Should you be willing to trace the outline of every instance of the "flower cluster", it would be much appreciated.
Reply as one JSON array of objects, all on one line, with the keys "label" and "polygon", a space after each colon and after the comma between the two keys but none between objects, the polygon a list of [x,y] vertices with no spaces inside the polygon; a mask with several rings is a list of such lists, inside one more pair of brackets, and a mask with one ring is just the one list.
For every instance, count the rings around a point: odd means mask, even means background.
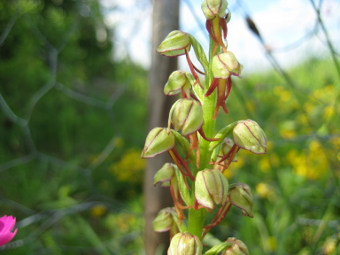
[{"label": "flower cluster", "polygon": [[[223,220],[232,206],[240,208],[243,215],[252,217],[253,199],[251,189],[247,184],[241,183],[230,184],[224,174],[230,165],[235,162],[237,153],[242,149],[257,154],[264,154],[267,150],[267,143],[265,134],[259,125],[253,120],[240,120],[227,125],[216,133],[215,125],[220,109],[228,113],[226,104],[232,88],[232,76],[241,77],[242,66],[232,52],[228,50],[228,46],[226,41],[230,14],[227,9],[228,5],[227,0],[205,0],[201,6],[206,19],[206,27],[211,39],[211,45],[208,58],[199,42],[190,34],[177,30],[170,33],[159,46],[156,50],[162,55],[171,57],[185,55],[190,72],[174,71],[170,76],[164,88],[165,95],[174,96],[180,96],[170,110],[167,127],[154,127],[147,136],[141,158],[151,158],[163,153],[169,153],[173,161],[164,165],[156,174],[154,178],[154,185],[160,183],[162,187],[169,187],[174,203],[174,207],[162,209],[154,221],[154,230],[159,232],[170,231],[172,238],[168,254],[203,254],[202,242],[206,234]],[[246,245],[236,238],[230,238],[211,249],[204,254],[249,254]],[[191,60],[190,53],[192,48],[202,70],[195,66]],[[207,213],[214,213],[211,221],[206,223]]]}]

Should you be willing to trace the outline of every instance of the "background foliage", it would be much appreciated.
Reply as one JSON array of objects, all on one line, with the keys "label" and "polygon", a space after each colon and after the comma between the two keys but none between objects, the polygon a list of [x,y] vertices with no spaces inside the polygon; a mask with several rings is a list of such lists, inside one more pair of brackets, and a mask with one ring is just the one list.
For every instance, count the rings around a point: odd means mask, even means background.
[{"label": "background foliage", "polygon": [[[0,1],[0,108],[0,214],[11,214],[17,217],[19,231],[14,241],[1,249],[3,254],[142,254],[142,179],[145,162],[139,158],[146,131],[146,117],[147,71],[128,60],[112,61],[114,50],[111,39],[114,33],[105,26],[98,1]],[[223,125],[237,119],[255,119],[265,129],[271,150],[264,157],[242,152],[226,173],[232,182],[246,182],[253,188],[255,209],[253,220],[244,217],[235,208],[219,228],[212,230],[222,241],[233,235],[245,242],[252,254],[340,254],[339,187],[340,181],[339,74],[333,61],[326,59],[310,59],[286,71],[247,74],[235,83],[228,104],[232,110],[219,125]]]},{"label": "background foliage", "polygon": [[105,26],[98,1],[1,1],[0,6],[0,29],[5,35],[6,29],[11,28],[0,48],[0,91],[1,95],[0,134],[0,198],[1,214],[11,214],[16,216],[20,230],[15,241],[3,249],[9,254],[129,254],[142,247],[141,234],[142,225],[141,192],[142,176],[145,163],[139,157],[145,131],[146,110],[144,106],[146,102],[146,70],[127,61],[113,62],[112,57],[113,53],[112,40],[113,32]]}]

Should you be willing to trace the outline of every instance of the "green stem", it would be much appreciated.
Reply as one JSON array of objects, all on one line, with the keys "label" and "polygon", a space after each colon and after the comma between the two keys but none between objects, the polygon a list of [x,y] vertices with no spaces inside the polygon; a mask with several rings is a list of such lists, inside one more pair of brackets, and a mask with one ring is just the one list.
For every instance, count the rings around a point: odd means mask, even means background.
[{"label": "green stem", "polygon": [[[215,126],[216,121],[213,117],[216,105],[216,91],[208,97],[204,97],[202,106],[203,108],[203,114],[204,122],[203,129],[205,134],[208,138],[212,138],[214,136]],[[196,235],[198,238],[202,238],[204,224],[207,213],[207,210],[203,208],[204,209],[195,210],[194,208],[190,208],[188,218],[188,231],[192,234]],[[206,168],[211,168],[210,162],[212,153],[209,149],[209,142],[201,138],[200,141],[200,156],[201,154],[200,162],[200,166],[198,170],[202,170]],[[209,70],[206,74],[205,87],[207,91],[213,79],[211,68],[212,50],[215,46],[215,44],[211,38],[210,40],[210,55],[209,57],[210,61],[209,66]],[[192,194],[193,199],[192,200],[194,204],[195,198],[195,187],[193,187]],[[218,53],[219,47],[217,51]]]},{"label": "green stem", "polygon": [[188,230],[191,234],[195,235],[200,238],[202,237],[203,230],[205,219],[207,213],[206,209],[202,209],[196,210],[194,208],[190,208],[189,210],[188,221]]},{"label": "green stem", "polygon": [[[203,114],[204,122],[203,129],[206,135],[209,139],[214,137],[215,126],[216,120],[213,118],[216,105],[217,95],[216,91],[207,97],[204,97],[203,104]],[[210,168],[209,162],[210,162],[212,152],[209,149],[209,144],[211,143],[201,138],[200,145],[201,161],[200,165],[200,169]],[[213,56],[213,50],[215,46],[215,42],[210,38],[209,71],[206,75],[205,85],[206,89],[208,89],[213,79],[212,69],[211,64]],[[218,49],[219,51],[219,46]]]}]

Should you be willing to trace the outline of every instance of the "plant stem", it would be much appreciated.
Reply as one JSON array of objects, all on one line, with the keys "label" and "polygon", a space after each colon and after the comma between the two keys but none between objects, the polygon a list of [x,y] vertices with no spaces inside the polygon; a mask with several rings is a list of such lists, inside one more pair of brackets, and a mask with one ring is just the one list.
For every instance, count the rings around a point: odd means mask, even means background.
[{"label": "plant stem", "polygon": [[[208,97],[204,97],[202,106],[203,108],[203,116],[204,122],[203,129],[205,134],[208,138],[212,138],[214,135],[216,119],[213,119],[216,103],[216,92],[214,92]],[[207,213],[207,209],[203,209],[195,210],[194,208],[190,208],[188,218],[188,229],[190,233],[195,235],[199,238],[202,238],[204,224]],[[199,170],[202,170],[206,168],[211,168],[210,162],[212,153],[209,149],[210,142],[200,138],[200,155],[201,153],[200,161],[200,165]],[[211,62],[214,46],[215,48],[215,43],[210,37],[210,56],[209,71],[206,75],[205,80],[205,89],[208,89],[213,79],[211,68]],[[194,186],[192,191],[193,201],[195,201]]]},{"label": "plant stem", "polygon": [[196,235],[199,238],[203,237],[202,236],[205,219],[207,213],[206,209],[202,209],[196,210],[193,208],[189,208],[188,223],[188,231],[192,234]]}]

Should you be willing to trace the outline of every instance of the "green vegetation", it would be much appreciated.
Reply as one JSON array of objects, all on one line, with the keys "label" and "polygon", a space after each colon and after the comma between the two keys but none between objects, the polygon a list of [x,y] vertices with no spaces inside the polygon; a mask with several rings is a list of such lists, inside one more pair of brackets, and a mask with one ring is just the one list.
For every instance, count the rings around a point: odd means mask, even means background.
[{"label": "green vegetation", "polygon": [[[0,91],[1,95],[0,134],[0,214],[14,215],[17,219],[19,231],[10,246],[0,253],[9,254],[130,254],[142,247],[142,223],[141,194],[145,162],[139,157],[146,130],[146,70],[125,60],[119,63],[112,61],[113,50],[111,40],[112,32],[105,27],[97,1],[25,1],[1,1],[0,8],[0,31],[4,31],[15,17],[15,22],[0,48]],[[98,29],[104,30],[107,36],[103,38],[95,37]]]},{"label": "green vegetation", "polygon": [[[246,240],[248,247],[252,254],[338,254],[340,250],[339,239],[339,205],[340,163],[339,108],[336,98],[339,92],[339,82],[336,71],[332,63],[324,60],[311,59],[287,71],[296,83],[297,89],[292,91],[284,79],[275,72],[271,72],[256,74],[249,74],[236,84],[234,91],[236,95],[226,104],[238,104],[239,113],[232,112],[225,118],[232,118],[243,114],[244,118],[254,118],[265,129],[269,143],[268,153],[259,159],[250,153],[244,152],[239,157],[239,161],[234,163],[226,173],[230,178],[251,184],[255,195],[254,208],[254,219],[248,219],[236,220],[231,223],[221,226],[216,235],[223,239],[231,235]],[[247,92],[242,94],[236,87],[245,86]],[[237,210],[229,217],[242,217]],[[232,231],[239,228],[237,233]]]},{"label": "green vegetation", "polygon": [[[3,98],[0,108],[0,214],[14,215],[17,219],[19,230],[17,235],[1,254],[142,254],[143,246],[142,234],[143,230],[142,179],[145,161],[139,158],[146,132],[147,71],[127,61],[116,63],[111,60],[112,48],[109,29],[105,40],[97,41],[95,30],[104,26],[97,1],[88,2],[87,14],[81,13],[80,1],[38,1],[17,1],[1,1],[0,6],[0,31],[4,31],[12,18],[16,17],[15,23],[6,39],[0,47],[0,92]],[[290,69],[288,73],[296,83],[297,90],[292,90],[285,80],[274,71],[245,75],[241,80],[236,80],[227,105],[233,104],[232,111],[225,118],[229,124],[234,118],[255,119],[266,132],[270,146],[267,154],[259,158],[245,151],[227,172],[228,177],[249,184],[255,197],[254,218],[222,222],[220,227],[211,231],[223,241],[232,235],[246,241],[251,254],[294,254],[305,255],[322,254],[331,255],[340,254],[340,203],[340,153],[339,106],[336,98],[339,93],[340,82],[333,64],[326,60],[311,59],[307,62]],[[35,105],[34,101],[42,87],[49,88]],[[242,216],[238,210],[232,210],[230,217],[237,219]],[[25,126],[16,116],[30,122]],[[4,102],[8,105],[15,115],[5,109]],[[56,48],[58,52],[57,56],[52,54]]]}]

